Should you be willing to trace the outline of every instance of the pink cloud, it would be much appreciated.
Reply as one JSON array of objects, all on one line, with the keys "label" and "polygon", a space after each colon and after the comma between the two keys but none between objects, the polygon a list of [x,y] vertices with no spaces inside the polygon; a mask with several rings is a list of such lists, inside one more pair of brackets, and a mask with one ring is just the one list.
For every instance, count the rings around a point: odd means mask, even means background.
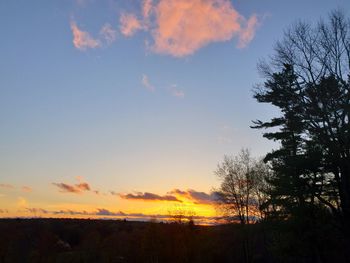
[{"label": "pink cloud", "polygon": [[206,1],[200,0],[194,0],[190,1],[184,0],[161,0],[156,8],[157,18],[156,17],[157,25],[156,29],[153,33],[154,41],[153,51],[159,53],[170,54],[177,57],[180,57],[192,54],[197,50],[211,42],[224,41],[230,40],[233,36],[233,34],[239,32],[240,28],[239,20],[240,16],[233,8],[230,2],[221,0],[217,1],[213,0]]},{"label": "pink cloud", "polygon": [[144,0],[143,3],[143,8],[142,13],[143,11],[143,16],[146,20],[150,15],[152,10],[152,0]]},{"label": "pink cloud", "polygon": [[117,32],[118,31],[114,30],[110,24],[107,23],[101,28],[100,33],[100,34],[104,40],[105,40],[107,44],[111,44],[112,43],[116,40]]},{"label": "pink cloud", "polygon": [[143,27],[141,24],[141,23],[134,14],[124,13],[123,13],[120,18],[120,30],[122,34],[128,37],[132,36],[135,32],[143,28]]},{"label": "pink cloud", "polygon": [[253,38],[255,30],[255,24],[257,23],[256,16],[249,20],[248,26],[246,30],[242,31],[242,25],[245,21],[244,17],[239,14],[233,7],[230,1],[226,0],[194,0],[190,1],[184,0],[161,0],[156,8],[157,18],[156,17],[157,25],[153,33],[154,41],[153,51],[158,53],[169,54],[178,57],[189,55],[201,48],[212,42],[219,42],[231,40],[237,34],[240,39],[240,46],[242,47],[250,42]]},{"label": "pink cloud", "polygon": [[95,39],[87,32],[80,30],[74,21],[71,21],[71,28],[73,35],[73,43],[76,48],[84,51],[85,50],[88,48],[96,48],[100,46],[101,44],[99,40]]}]

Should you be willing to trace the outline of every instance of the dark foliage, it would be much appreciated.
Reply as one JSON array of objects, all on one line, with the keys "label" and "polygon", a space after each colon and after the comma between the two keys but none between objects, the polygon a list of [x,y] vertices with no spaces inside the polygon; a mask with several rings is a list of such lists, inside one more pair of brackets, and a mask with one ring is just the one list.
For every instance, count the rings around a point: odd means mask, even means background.
[{"label": "dark foliage", "polygon": [[271,165],[272,175],[269,179],[269,199],[264,205],[269,212],[267,219],[264,224],[268,230],[266,235],[272,257],[279,262],[331,262],[350,262],[350,232],[350,97],[350,23],[341,11],[332,11],[327,22],[321,21],[315,28],[306,23],[297,23],[286,32],[283,40],[277,43],[274,55],[269,63],[262,64],[261,68],[266,78],[265,83],[256,90],[254,97],[259,103],[268,103],[277,107],[281,114],[267,122],[255,121],[253,128],[269,129],[264,135],[267,139],[280,142],[280,148],[267,154],[264,161]]},{"label": "dark foliage", "polygon": [[[245,258],[242,240],[245,234],[245,229],[238,225],[204,226],[197,226],[192,224],[137,222],[110,220],[54,219],[1,219],[0,224],[0,262],[141,262],[245,262]],[[250,230],[251,240],[249,244],[251,255],[251,262],[265,262],[261,231],[258,225],[252,225]]]},{"label": "dark foliage", "polygon": [[317,224],[307,217],[301,222],[296,219],[285,221],[266,221],[262,223],[250,225],[233,224],[213,226],[197,226],[192,224],[137,222],[110,220],[54,219],[0,219],[0,262],[129,262],[274,262],[310,262],[316,252],[320,260],[315,262],[346,262],[345,247],[340,231],[330,223],[330,218],[320,210],[318,216]]}]

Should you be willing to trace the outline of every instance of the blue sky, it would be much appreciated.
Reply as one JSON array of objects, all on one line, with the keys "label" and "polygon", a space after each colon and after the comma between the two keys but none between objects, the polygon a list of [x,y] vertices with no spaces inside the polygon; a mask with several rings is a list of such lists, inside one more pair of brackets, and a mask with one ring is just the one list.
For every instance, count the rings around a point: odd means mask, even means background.
[{"label": "blue sky", "polygon": [[[107,192],[112,190],[119,192],[146,191],[165,193],[175,188],[200,190],[208,192],[219,183],[213,172],[225,154],[235,154],[243,147],[250,148],[254,156],[262,156],[275,146],[261,136],[261,131],[250,130],[251,120],[266,119],[275,113],[272,107],[258,104],[252,97],[252,89],[255,84],[262,82],[256,69],[258,60],[272,54],[274,43],[281,38],[285,29],[298,19],[315,22],[335,8],[349,10],[350,2],[345,0],[333,1],[230,1],[218,0],[219,5],[226,2],[239,15],[242,28],[226,40],[209,40],[204,44],[176,55],[173,51],[160,52],[155,49],[154,28],[148,28],[142,17],[142,1],[118,0],[100,0],[22,1],[0,1],[0,28],[2,35],[0,46],[0,183],[11,185],[19,189],[23,186],[31,187],[30,195],[0,187],[0,205],[16,212],[16,203],[20,197],[26,200],[28,206],[33,203],[39,206],[71,202],[71,196],[58,193],[52,182],[74,182],[77,176],[81,177],[96,189]],[[99,47],[80,49],[74,45],[73,22],[80,32],[87,32],[91,38],[99,42]],[[121,18],[122,14],[133,14],[143,26],[128,36],[121,32]],[[237,47],[244,28],[248,28],[248,21],[252,21],[251,38],[243,47]],[[110,27],[113,37],[109,43],[100,32],[107,23]],[[92,200],[80,197],[73,202],[88,204]],[[113,205],[129,206],[118,201]],[[154,8],[161,1],[152,1]],[[190,40],[197,39],[195,32]],[[195,0],[200,4],[204,1]]]}]

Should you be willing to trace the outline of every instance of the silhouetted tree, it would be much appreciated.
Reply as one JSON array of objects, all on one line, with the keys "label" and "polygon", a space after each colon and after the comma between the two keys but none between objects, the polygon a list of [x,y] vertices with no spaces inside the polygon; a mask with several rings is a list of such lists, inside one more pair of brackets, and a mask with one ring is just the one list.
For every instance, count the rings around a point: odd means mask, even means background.
[{"label": "silhouetted tree", "polygon": [[186,223],[184,222],[189,223],[189,222],[194,223],[194,218],[196,215],[195,211],[191,208],[184,206],[186,205],[181,205],[177,204],[173,206],[168,211],[169,217],[171,221],[179,224]]},{"label": "silhouetted tree", "polygon": [[250,152],[246,149],[242,149],[238,156],[233,157],[225,156],[223,162],[219,164],[216,173],[221,180],[221,185],[217,192],[219,205],[225,210],[229,218],[239,220],[241,224],[248,224],[257,220],[264,215],[260,205],[265,201],[266,196],[263,190],[265,186],[265,178],[268,174],[268,168],[261,161],[259,162],[252,158]]},{"label": "silhouetted tree", "polygon": [[286,31],[283,40],[276,44],[275,53],[269,62],[261,62],[259,68],[267,79],[263,86],[257,89],[254,97],[260,102],[269,103],[279,108],[281,115],[272,119],[268,122],[256,121],[254,128],[274,128],[274,132],[264,133],[265,138],[281,142],[281,147],[266,156],[265,160],[271,163],[274,175],[270,182],[273,186],[271,193],[270,205],[277,205],[279,210],[288,214],[300,209],[321,204],[326,207],[335,215],[340,215],[344,218],[343,222],[350,224],[350,125],[349,121],[350,109],[350,74],[350,23],[341,11],[337,10],[331,13],[327,22],[322,20],[315,26],[302,22],[296,24]]}]

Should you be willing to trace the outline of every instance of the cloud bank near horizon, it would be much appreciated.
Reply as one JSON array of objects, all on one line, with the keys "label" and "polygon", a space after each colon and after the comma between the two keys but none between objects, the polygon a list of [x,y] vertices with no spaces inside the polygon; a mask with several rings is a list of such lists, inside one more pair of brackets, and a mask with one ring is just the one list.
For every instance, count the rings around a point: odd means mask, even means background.
[{"label": "cloud bank near horizon", "polygon": [[191,189],[183,190],[177,189],[173,189],[164,195],[160,195],[155,193],[147,192],[139,192],[123,194],[124,193],[118,193],[111,191],[111,195],[118,195],[120,198],[128,200],[149,201],[166,201],[177,202],[181,203],[185,201],[190,202],[194,204],[201,205],[210,205],[215,203],[218,199],[218,194],[215,192],[208,193]]},{"label": "cloud bank near horizon", "polygon": [[[69,209],[63,210],[49,210],[41,208],[33,207],[26,207],[24,211],[34,217],[40,217],[71,216],[76,216],[85,218],[96,217],[96,219],[110,218],[111,219],[125,219],[133,221],[143,221],[154,220],[154,219],[162,221],[174,221],[179,214],[171,214],[171,211],[167,214],[155,214],[133,213],[128,213],[120,211],[115,212],[105,208],[98,208],[93,211],[79,210],[73,210]],[[215,224],[223,220],[223,217],[217,216],[188,215],[184,214],[183,213],[182,218],[187,220],[191,219],[195,221],[200,224]],[[0,211],[0,213],[8,213],[8,210]]]}]

